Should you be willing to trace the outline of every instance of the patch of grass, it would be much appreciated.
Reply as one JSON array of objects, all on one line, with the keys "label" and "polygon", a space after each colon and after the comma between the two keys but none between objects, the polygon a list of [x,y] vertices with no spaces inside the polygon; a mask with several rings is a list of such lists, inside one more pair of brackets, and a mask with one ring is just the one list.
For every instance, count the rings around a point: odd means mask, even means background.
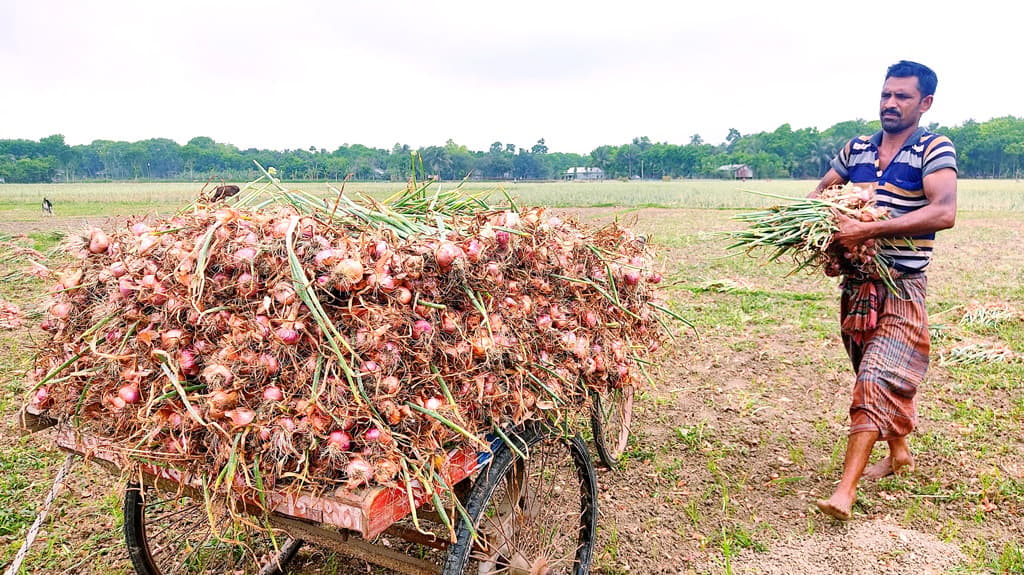
[{"label": "patch of grass", "polygon": [[793,445],[788,448],[789,458],[794,464],[802,466],[806,463],[806,458],[805,453],[802,447]]},{"label": "patch of grass", "polygon": [[35,518],[38,494],[45,493],[46,486],[33,484],[31,471],[45,469],[53,465],[53,458],[37,452],[32,448],[25,445],[16,445],[0,452],[0,536],[23,533]]},{"label": "patch of grass", "polygon": [[909,524],[914,524],[918,522],[938,522],[940,510],[934,505],[927,500],[919,498],[912,498],[906,506],[903,513],[903,521]]},{"label": "patch of grass", "polygon": [[947,520],[943,525],[939,533],[940,540],[947,543],[952,543],[962,538],[962,529],[959,523],[952,520]]},{"label": "patch of grass", "polygon": [[39,252],[44,253],[49,251],[56,247],[68,235],[62,230],[51,230],[49,231],[31,232],[26,235],[33,241],[32,248]]},{"label": "patch of grass", "polygon": [[1024,544],[1017,542],[1010,542],[1003,545],[995,566],[998,573],[1024,573]]},{"label": "patch of grass", "polygon": [[1018,541],[1000,542],[993,541],[983,538],[976,538],[964,545],[963,550],[970,560],[970,568],[985,572],[1006,575],[1024,573],[1024,544]]},{"label": "patch of grass", "polygon": [[723,526],[720,531],[717,543],[725,562],[726,573],[732,573],[731,560],[740,550],[747,549],[752,549],[759,552],[765,552],[767,547],[754,539],[751,533],[742,524],[736,523]]},{"label": "patch of grass", "polygon": [[1024,388],[1024,362],[1019,361],[1014,363],[1000,362],[990,362],[971,365],[959,365],[951,367],[950,371],[955,377],[958,382],[968,389],[983,390],[1018,391]]},{"label": "patch of grass", "polygon": [[728,345],[730,349],[737,352],[752,351],[760,348],[760,343],[756,340],[750,339],[752,340],[742,340],[731,342]]},{"label": "patch of grass", "polygon": [[658,457],[658,453],[654,448],[646,447],[640,442],[633,443],[632,440],[621,456],[620,463],[623,467],[627,467],[632,462],[649,462],[654,460]]},{"label": "patch of grass", "polygon": [[973,400],[969,398],[955,403],[951,418],[954,422],[958,423],[967,434],[968,438],[975,440],[985,439],[993,436],[994,432],[1002,428],[1001,422],[1004,418],[992,406],[976,406]]},{"label": "patch of grass", "polygon": [[812,436],[812,444],[819,449],[829,449],[834,443],[831,438],[832,433],[832,425],[828,419],[822,418],[816,418],[812,424],[813,433]]},{"label": "patch of grass", "polygon": [[680,426],[675,428],[675,436],[684,447],[688,450],[696,452],[702,449],[705,444],[706,423],[703,421],[691,426]]},{"label": "patch of grass", "polygon": [[1024,420],[1024,395],[1019,395],[1011,400],[1011,408],[1009,412],[1009,417],[1014,420],[1019,421]]},{"label": "patch of grass", "polygon": [[913,439],[914,448],[920,451],[932,453],[941,457],[948,458],[953,458],[960,452],[961,448],[959,442],[938,430],[918,434]]},{"label": "patch of grass", "polygon": [[683,507],[683,512],[693,526],[697,526],[702,523],[703,517],[701,511],[701,507],[697,500],[691,499]]},{"label": "patch of grass", "polygon": [[657,474],[667,481],[675,482],[683,478],[683,472],[686,468],[686,460],[678,458],[673,458],[666,462],[662,461],[659,457],[655,462]]},{"label": "patch of grass", "polygon": [[731,294],[738,296],[748,296],[748,300],[778,300],[798,302],[817,301],[824,301],[827,297],[819,293],[810,293],[753,289],[742,288],[727,280],[705,282],[701,285],[685,286],[683,287],[694,293],[714,292]]},{"label": "patch of grass", "polygon": [[779,496],[790,496],[794,494],[796,486],[808,478],[801,476],[786,476],[773,479],[767,484],[773,488],[775,493]]},{"label": "patch of grass", "polygon": [[603,548],[604,554],[613,561],[619,558],[619,550],[618,546],[619,542],[619,535],[618,530],[613,527],[607,530],[606,529],[607,539],[606,537],[607,542]]},{"label": "patch of grass", "polygon": [[818,522],[814,516],[809,516],[806,520],[804,526],[803,533],[809,537],[814,535],[817,531],[818,527]]},{"label": "patch of grass", "polygon": [[1024,479],[1008,477],[996,469],[979,474],[979,479],[982,491],[988,499],[995,503],[1009,502],[1014,503],[1019,503],[1024,502]]},{"label": "patch of grass", "polygon": [[839,441],[834,444],[828,460],[822,472],[824,475],[831,475],[841,468],[845,452],[846,445],[846,441]]}]

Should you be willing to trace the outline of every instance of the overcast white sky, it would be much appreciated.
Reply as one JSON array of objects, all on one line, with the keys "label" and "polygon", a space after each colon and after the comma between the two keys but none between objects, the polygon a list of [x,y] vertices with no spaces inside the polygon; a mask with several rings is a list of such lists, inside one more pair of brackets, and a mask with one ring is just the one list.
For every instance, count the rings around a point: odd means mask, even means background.
[{"label": "overcast white sky", "polygon": [[640,0],[609,2],[447,0],[290,1],[150,0],[0,0],[0,138],[38,139],[60,132],[72,146],[102,139],[133,141],[163,136],[182,144],[199,135],[243,148],[287,149],[362,144],[373,147],[442,145],[450,139],[473,150],[485,150],[495,141],[529,148],[542,137],[551,151],[587,153],[602,144],[619,145],[643,135],[657,142],[687,144],[694,133],[717,145],[732,127],[747,135],[780,127],[824,129],[840,121],[877,118],[877,98],[886,66],[904,58],[930,65],[940,77],[935,104],[923,120],[947,126],[1024,113],[1024,77],[1020,65],[1024,9],[1017,2],[731,1]]}]

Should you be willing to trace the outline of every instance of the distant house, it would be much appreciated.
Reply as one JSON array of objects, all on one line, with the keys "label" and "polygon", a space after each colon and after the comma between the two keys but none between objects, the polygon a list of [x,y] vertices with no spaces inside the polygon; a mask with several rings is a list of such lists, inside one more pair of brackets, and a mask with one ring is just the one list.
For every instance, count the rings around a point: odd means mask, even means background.
[{"label": "distant house", "polygon": [[746,180],[754,177],[752,168],[745,164],[730,164],[719,167],[718,170],[724,172],[729,172],[734,179]]},{"label": "distant house", "polygon": [[563,180],[574,181],[588,181],[601,180],[605,179],[604,171],[598,167],[573,167],[566,170],[563,175]]}]

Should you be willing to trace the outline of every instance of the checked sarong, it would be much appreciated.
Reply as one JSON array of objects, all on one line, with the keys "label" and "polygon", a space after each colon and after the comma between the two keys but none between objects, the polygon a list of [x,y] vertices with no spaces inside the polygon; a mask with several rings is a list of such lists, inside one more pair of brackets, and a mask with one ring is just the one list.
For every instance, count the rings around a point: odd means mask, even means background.
[{"label": "checked sarong", "polygon": [[842,285],[841,316],[843,341],[856,373],[856,379],[850,409],[851,422],[850,433],[877,430],[881,433],[880,441],[908,435],[916,427],[917,417],[915,395],[926,374],[929,362],[930,338],[925,303],[927,280],[923,271],[895,278],[897,293],[892,293],[880,280],[845,278]]}]

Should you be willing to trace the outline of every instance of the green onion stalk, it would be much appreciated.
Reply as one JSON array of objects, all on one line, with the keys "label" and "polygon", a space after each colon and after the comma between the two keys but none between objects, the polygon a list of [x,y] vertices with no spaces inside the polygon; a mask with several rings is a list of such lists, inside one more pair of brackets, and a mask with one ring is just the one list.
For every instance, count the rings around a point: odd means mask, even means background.
[{"label": "green onion stalk", "polygon": [[839,230],[837,214],[864,221],[878,220],[888,218],[887,210],[876,206],[872,197],[855,188],[847,187],[828,188],[818,197],[797,198],[746,190],[757,195],[784,200],[786,203],[733,216],[732,219],[748,224],[745,228],[725,233],[725,239],[732,242],[725,248],[733,254],[741,252],[750,255],[757,251],[768,250],[768,261],[773,262],[787,256],[795,263],[788,276],[805,269],[822,269],[826,275],[855,275],[880,279],[891,291],[896,289],[889,258],[880,251],[874,241],[866,242],[850,252],[834,241],[835,233]]}]

